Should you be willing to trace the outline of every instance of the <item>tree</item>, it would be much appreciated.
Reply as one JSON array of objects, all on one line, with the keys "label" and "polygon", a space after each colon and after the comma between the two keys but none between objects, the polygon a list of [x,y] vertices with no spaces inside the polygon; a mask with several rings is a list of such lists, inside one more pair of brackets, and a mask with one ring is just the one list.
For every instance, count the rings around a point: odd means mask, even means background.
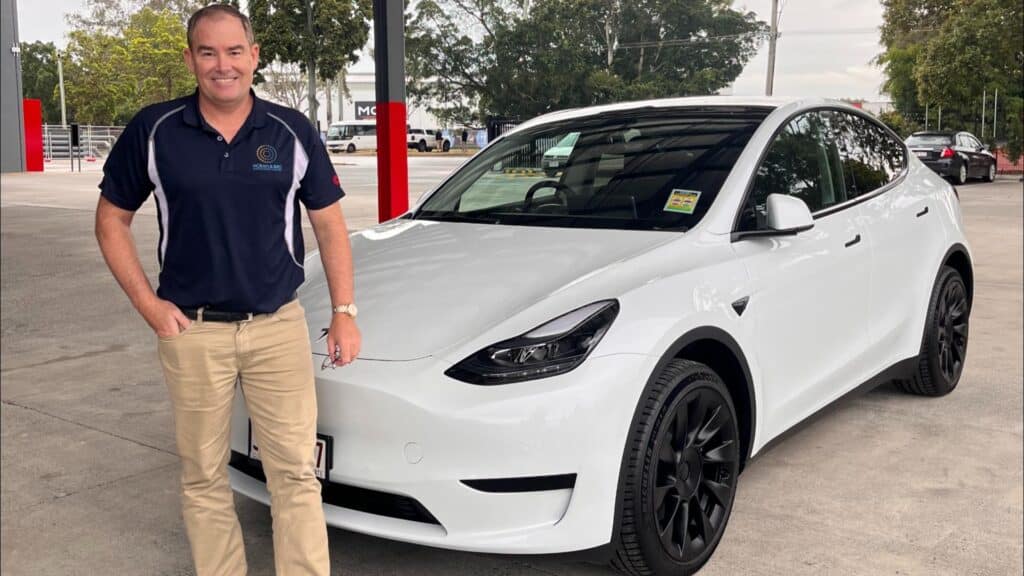
[{"label": "tree", "polygon": [[75,121],[93,124],[124,124],[141,108],[149,104],[182,96],[194,89],[195,82],[183,61],[183,52],[186,46],[185,28],[179,17],[169,11],[156,11],[146,8],[131,16],[120,35],[99,31],[75,30],[70,33],[67,51],[71,61],[66,70],[66,83],[67,101],[76,109]]},{"label": "tree", "polygon": [[[347,66],[358,60],[358,52],[367,42],[372,11],[372,0],[249,0],[248,7],[258,43],[261,47],[261,70],[276,60],[283,64],[296,64],[303,73],[311,68],[320,79],[330,81],[338,77]],[[312,10],[313,29],[310,35],[307,21],[307,2]],[[261,72],[256,81],[265,80]]]},{"label": "tree", "polygon": [[39,99],[42,103],[43,122],[49,124],[60,123],[61,115],[58,85],[57,50],[55,45],[51,42],[44,43],[37,41],[31,43],[21,42],[21,53],[22,78],[24,97]]},{"label": "tree", "polygon": [[[999,90],[1000,114],[999,134],[1006,139],[1006,151],[1013,159],[1021,155],[1024,88],[1020,62],[1016,60],[1016,53],[1024,43],[1024,11],[1019,0],[883,0],[882,42],[886,49],[875,61],[883,66],[887,79],[883,87],[892,97],[896,109],[908,123],[923,125],[925,105],[931,107],[933,120],[939,107],[943,110],[943,127],[977,130],[980,125],[982,94],[989,94],[987,105],[992,106],[991,96]],[[991,119],[991,110],[985,115]]]},{"label": "tree", "polygon": [[[85,9],[69,15],[67,19],[72,28],[76,30],[94,32],[103,32],[114,35],[123,31],[133,15],[143,9],[149,9],[155,12],[167,11],[176,16],[184,26],[192,13],[208,3],[201,0],[86,0]],[[238,6],[238,1],[234,0],[227,3]]]},{"label": "tree", "polygon": [[527,118],[547,111],[622,100],[712,93],[733,81],[756,50],[765,26],[751,14],[731,10],[729,0],[546,0],[539,2],[491,0],[422,0],[408,17],[407,52],[411,96],[421,102],[444,102],[431,110],[442,118],[466,122],[494,115]]},{"label": "tree", "polygon": [[261,88],[274,100],[304,113],[308,112],[307,89],[307,83],[297,66],[283,64],[279,62],[273,62],[265,67],[263,71],[263,77],[265,81]]}]

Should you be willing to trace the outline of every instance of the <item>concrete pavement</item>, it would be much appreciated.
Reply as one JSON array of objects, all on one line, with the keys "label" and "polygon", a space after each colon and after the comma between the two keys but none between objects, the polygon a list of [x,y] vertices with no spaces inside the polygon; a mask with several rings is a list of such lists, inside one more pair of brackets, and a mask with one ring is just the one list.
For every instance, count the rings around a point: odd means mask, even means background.
[{"label": "concrete pavement", "polygon": [[[837,574],[992,575],[1021,574],[1024,545],[1022,369],[1022,188],[1016,178],[960,187],[961,198],[976,260],[976,297],[967,367],[959,389],[949,397],[935,400],[904,396],[887,386],[842,405],[758,459],[742,477],[729,530],[704,574],[797,575]],[[91,228],[99,173],[94,169],[83,174],[3,175],[0,199],[2,234],[2,387],[2,535],[0,570],[6,575],[191,575],[192,571],[178,504],[178,470],[169,404],[156,356],[154,337],[117,288],[96,247]],[[351,575],[604,575],[614,573],[571,556],[509,557],[437,550],[331,529],[333,573]],[[353,229],[376,222],[374,159],[336,156],[338,173],[349,194],[343,205]],[[272,575],[270,516],[265,506],[237,497],[252,575]],[[411,201],[440,180],[463,159],[430,157],[410,160]],[[156,212],[149,202],[133,227],[147,271],[155,279]],[[307,247],[316,245],[307,228]]]}]

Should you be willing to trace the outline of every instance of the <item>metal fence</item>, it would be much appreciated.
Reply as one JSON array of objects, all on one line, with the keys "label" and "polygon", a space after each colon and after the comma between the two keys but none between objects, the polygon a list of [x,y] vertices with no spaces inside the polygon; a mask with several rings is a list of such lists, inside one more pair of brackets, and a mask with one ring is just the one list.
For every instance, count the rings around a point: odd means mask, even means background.
[{"label": "metal fence", "polygon": [[[108,154],[114,143],[124,130],[124,126],[103,126],[81,125],[79,129],[79,142],[82,157],[103,157]],[[71,126],[51,125],[43,125],[43,144],[44,156],[47,160],[71,158]]]}]

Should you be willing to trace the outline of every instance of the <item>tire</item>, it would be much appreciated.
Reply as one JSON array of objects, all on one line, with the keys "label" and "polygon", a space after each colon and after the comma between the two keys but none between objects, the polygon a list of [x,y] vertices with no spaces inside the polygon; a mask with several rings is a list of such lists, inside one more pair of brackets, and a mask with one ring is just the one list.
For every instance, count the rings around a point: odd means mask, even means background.
[{"label": "tire", "polygon": [[968,171],[966,162],[962,161],[959,165],[956,172],[951,176],[953,181],[955,185],[961,185],[965,184],[968,178]]},{"label": "tire", "polygon": [[354,144],[350,143],[347,147],[346,152],[349,153],[353,153],[357,150]]},{"label": "tire", "polygon": [[424,140],[420,140],[417,145],[417,150],[420,152],[425,152],[427,149],[426,143]]},{"label": "tire", "polygon": [[943,266],[932,290],[917,365],[911,377],[894,382],[904,392],[917,395],[935,397],[943,396],[953,391],[958,384],[966,358],[969,327],[970,304],[967,298],[966,287],[959,273],[951,267]]},{"label": "tire", "polygon": [[984,179],[985,182],[994,182],[996,175],[996,162],[992,161],[994,162],[990,162],[985,174]]},{"label": "tire", "polygon": [[699,570],[711,557],[725,530],[735,497],[740,457],[740,440],[736,412],[726,386],[716,373],[702,363],[673,359],[645,390],[634,418],[626,448],[619,483],[621,493],[618,532],[613,538],[613,567],[629,575],[664,575],[687,576]]},{"label": "tire", "polygon": [[450,151],[451,147],[451,143],[447,140],[444,140],[442,146],[442,151],[446,153]]}]

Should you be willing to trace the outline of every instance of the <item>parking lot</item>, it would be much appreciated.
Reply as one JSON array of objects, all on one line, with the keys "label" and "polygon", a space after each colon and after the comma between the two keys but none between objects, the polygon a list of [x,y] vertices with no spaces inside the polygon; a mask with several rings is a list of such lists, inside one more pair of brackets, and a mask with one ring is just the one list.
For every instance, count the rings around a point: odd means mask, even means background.
[{"label": "parking lot", "polygon": [[[908,397],[887,386],[841,404],[756,460],[743,475],[729,528],[704,575],[890,575],[1020,575],[1024,569],[1024,455],[1022,297],[1024,246],[1022,183],[1015,177],[1001,177],[993,184],[974,183],[959,187],[967,231],[974,253],[976,290],[967,365],[958,389],[945,399]],[[93,216],[100,173],[96,164],[77,174],[52,165],[45,174],[3,174],[0,217],[2,228],[2,388],[2,572],[6,575],[192,575],[190,555],[179,509],[177,464],[170,407],[155,351],[156,338],[126,299],[105,266],[93,236]],[[544,557],[483,555],[428,548],[330,529],[333,573],[356,576],[383,575],[507,576],[518,575],[606,575],[615,573],[575,555]],[[342,155],[333,158],[348,196],[342,203],[352,229],[376,223],[376,161],[373,157]],[[272,575],[271,517],[266,506],[237,496],[251,575]],[[466,159],[439,155],[409,158],[410,204]],[[147,273],[155,280],[157,225],[152,200],[140,212],[133,229]],[[306,222],[307,248],[316,245]]]}]

